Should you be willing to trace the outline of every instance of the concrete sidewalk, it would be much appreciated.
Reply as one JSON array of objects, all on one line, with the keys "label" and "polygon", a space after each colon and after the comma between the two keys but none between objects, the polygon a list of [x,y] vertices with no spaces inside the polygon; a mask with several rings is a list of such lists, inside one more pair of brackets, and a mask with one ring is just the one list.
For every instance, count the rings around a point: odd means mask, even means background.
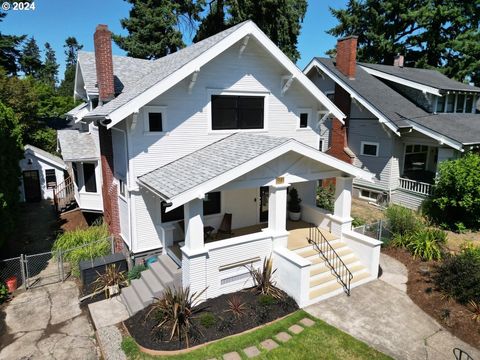
[{"label": "concrete sidewalk", "polygon": [[309,313],[363,341],[380,351],[391,356],[396,359],[406,359],[410,360],[423,359],[454,360],[453,348],[458,347],[467,352],[475,359],[480,359],[480,351],[462,341],[451,334],[416,305],[412,301],[406,293],[404,284],[407,280],[407,270],[403,265],[394,259],[382,254],[382,263],[383,274],[380,279],[353,289],[350,297],[342,294],[310,306],[305,309]]}]

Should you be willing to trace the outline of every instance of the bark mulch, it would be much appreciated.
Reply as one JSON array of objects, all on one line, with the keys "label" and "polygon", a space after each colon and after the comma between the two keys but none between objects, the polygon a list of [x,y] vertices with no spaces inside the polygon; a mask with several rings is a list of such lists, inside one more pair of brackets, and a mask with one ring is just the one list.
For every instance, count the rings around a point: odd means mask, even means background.
[{"label": "bark mulch", "polygon": [[[269,297],[268,301],[247,289],[235,293],[222,295],[208,300],[199,305],[202,310],[194,316],[193,323],[194,325],[190,340],[190,347],[242,332],[285,316],[297,310],[298,307],[294,300],[284,293],[284,300],[275,300]],[[170,342],[170,333],[167,329],[153,330],[158,321],[158,315],[152,313],[147,318],[151,305],[128,319],[124,323],[130,334],[139,345],[154,350],[176,350],[186,348],[185,342],[180,343],[176,337]],[[238,319],[229,310],[227,301],[235,296],[239,297],[244,305],[245,311]],[[206,315],[211,318],[210,323],[205,322]]]},{"label": "bark mulch", "polygon": [[408,271],[407,293],[410,297],[421,309],[434,318],[450,332],[454,335],[466,342],[475,347],[480,348],[480,323],[472,320],[472,312],[465,306],[446,296],[437,288],[433,279],[437,268],[440,262],[431,261],[427,262],[412,258],[412,256],[407,250],[399,248],[387,247],[382,252],[400,261],[407,267]]}]

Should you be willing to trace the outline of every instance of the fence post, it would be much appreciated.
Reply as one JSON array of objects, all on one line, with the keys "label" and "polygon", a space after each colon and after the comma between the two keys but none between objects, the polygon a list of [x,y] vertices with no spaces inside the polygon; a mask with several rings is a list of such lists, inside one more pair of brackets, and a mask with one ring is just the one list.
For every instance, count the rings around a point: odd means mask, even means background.
[{"label": "fence post", "polygon": [[61,281],[63,282],[65,280],[64,267],[63,257],[63,253],[61,249],[59,249],[58,256],[59,257],[60,271]]},{"label": "fence post", "polygon": [[22,283],[26,291],[28,288],[27,284],[27,280],[26,271],[27,261],[24,254],[21,254],[20,257],[20,267],[22,279]]},{"label": "fence post", "polygon": [[380,218],[379,223],[378,239],[379,240],[381,241],[382,237],[383,224],[383,220],[381,219]]}]

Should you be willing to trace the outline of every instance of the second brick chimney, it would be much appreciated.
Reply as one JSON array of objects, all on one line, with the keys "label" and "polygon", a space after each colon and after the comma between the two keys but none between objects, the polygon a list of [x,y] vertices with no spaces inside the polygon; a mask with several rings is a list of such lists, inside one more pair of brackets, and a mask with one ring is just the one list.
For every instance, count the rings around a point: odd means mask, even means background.
[{"label": "second brick chimney", "polygon": [[96,71],[99,94],[99,102],[104,103],[113,99],[115,94],[114,87],[113,58],[112,57],[111,33],[109,30],[107,25],[100,24],[96,28],[94,36],[94,43],[96,67]]},{"label": "second brick chimney", "polygon": [[336,66],[343,74],[351,79],[354,79],[356,74],[356,62],[357,44],[358,36],[347,36],[349,37],[342,38],[337,41],[336,58]]}]

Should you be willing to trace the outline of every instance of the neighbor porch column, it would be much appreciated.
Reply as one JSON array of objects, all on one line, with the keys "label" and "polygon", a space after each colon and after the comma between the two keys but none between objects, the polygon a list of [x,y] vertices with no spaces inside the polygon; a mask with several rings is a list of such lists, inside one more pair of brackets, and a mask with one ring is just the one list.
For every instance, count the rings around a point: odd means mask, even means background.
[{"label": "neighbor porch column", "polygon": [[288,233],[286,229],[287,207],[287,189],[290,184],[276,184],[269,186],[269,197],[268,228],[274,235],[274,248],[279,246],[286,247],[288,240]]},{"label": "neighbor porch column", "polygon": [[351,230],[351,224],[353,219],[351,217],[351,208],[352,196],[353,178],[351,177],[337,177],[336,180],[335,196],[334,209],[334,213],[331,217],[332,221],[331,231],[334,235],[341,236],[342,232]]},{"label": "neighbor porch column", "polygon": [[[203,199],[194,199],[184,205],[185,237],[185,245],[181,248],[182,252],[182,287],[190,286],[191,293],[203,291],[207,286],[208,278],[207,280],[206,264],[208,253],[204,246],[203,211]],[[204,292],[202,298],[204,301],[207,297],[207,292]]]}]

